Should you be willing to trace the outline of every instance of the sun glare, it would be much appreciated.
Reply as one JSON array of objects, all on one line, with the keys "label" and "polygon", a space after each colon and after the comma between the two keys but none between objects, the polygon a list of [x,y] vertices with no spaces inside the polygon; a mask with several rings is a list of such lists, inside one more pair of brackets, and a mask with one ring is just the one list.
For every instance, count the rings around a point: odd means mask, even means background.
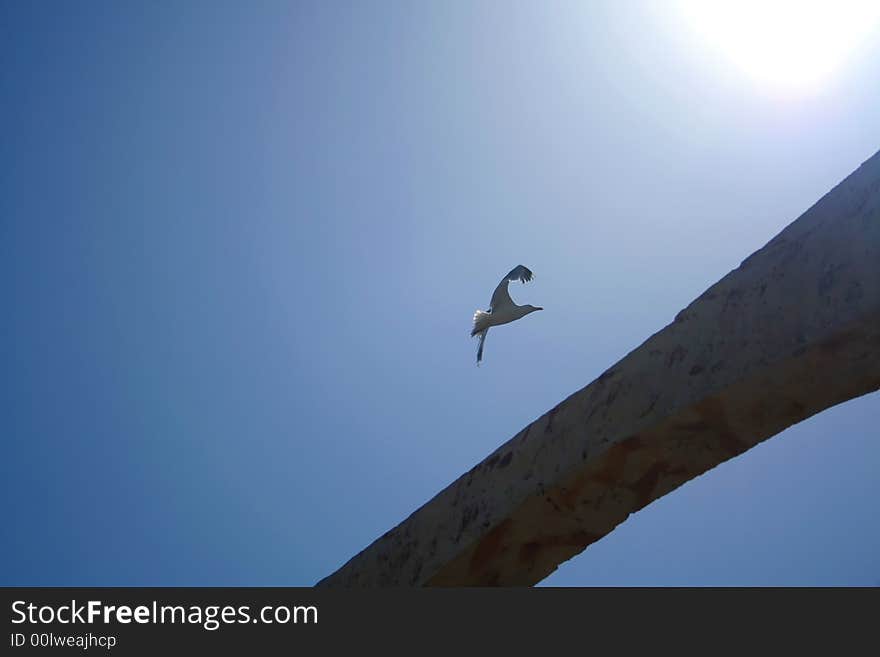
[{"label": "sun glare", "polygon": [[849,0],[827,1],[795,0],[680,0],[679,4],[685,20],[704,43],[718,49],[737,67],[749,75],[781,90],[802,90],[817,87],[845,62],[848,56],[870,36],[877,38],[880,25],[880,0]]}]

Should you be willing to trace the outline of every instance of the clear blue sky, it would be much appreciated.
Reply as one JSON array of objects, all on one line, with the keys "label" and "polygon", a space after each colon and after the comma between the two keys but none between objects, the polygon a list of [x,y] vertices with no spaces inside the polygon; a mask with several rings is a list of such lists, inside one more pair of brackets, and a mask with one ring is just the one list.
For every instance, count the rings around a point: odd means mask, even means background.
[{"label": "clear blue sky", "polygon": [[[0,4],[0,357],[2,585],[312,585],[399,521],[524,426],[628,353],[880,148],[880,49],[871,43],[811,93],[780,93],[735,71],[672,16],[636,3],[304,2],[65,3],[21,1]],[[546,580],[552,585],[880,584],[878,394],[829,410],[699,478],[643,510]],[[468,337],[473,310],[486,306],[499,277],[520,262],[537,273],[530,285],[511,287],[514,299],[546,310],[490,334],[482,368],[475,367],[475,342]]]}]

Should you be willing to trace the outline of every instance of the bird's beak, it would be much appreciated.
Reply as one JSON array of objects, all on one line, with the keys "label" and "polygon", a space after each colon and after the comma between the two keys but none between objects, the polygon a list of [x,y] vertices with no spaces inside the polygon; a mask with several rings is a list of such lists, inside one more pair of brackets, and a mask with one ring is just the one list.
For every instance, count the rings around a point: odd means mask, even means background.
[{"label": "bird's beak", "polygon": [[543,307],[536,307],[536,310],[543,310]]}]

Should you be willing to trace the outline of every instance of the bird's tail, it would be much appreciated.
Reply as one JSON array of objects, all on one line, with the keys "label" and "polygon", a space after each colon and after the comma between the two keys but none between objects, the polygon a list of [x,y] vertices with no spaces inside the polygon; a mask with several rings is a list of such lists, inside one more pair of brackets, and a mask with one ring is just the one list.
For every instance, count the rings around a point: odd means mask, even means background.
[{"label": "bird's tail", "polygon": [[473,327],[471,333],[471,337],[473,337],[485,330],[489,328],[491,315],[489,312],[477,309],[473,317]]},{"label": "bird's tail", "polygon": [[479,365],[482,359],[483,349],[487,333],[490,326],[491,313],[479,309],[475,311],[473,319],[473,326],[470,337],[479,336],[479,343],[477,355],[477,365]]}]

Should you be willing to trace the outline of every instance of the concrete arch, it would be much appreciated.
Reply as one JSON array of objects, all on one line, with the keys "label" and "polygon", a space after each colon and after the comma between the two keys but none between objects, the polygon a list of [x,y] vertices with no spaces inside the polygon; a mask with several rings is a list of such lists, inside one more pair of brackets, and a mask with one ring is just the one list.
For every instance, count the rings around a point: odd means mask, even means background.
[{"label": "concrete arch", "polygon": [[880,156],[878,152],[766,245],[698,297],[669,324],[593,381],[540,417],[318,585],[343,587],[533,585],[617,526],[631,514],[697,476],[796,423],[838,403],[880,389]]}]

